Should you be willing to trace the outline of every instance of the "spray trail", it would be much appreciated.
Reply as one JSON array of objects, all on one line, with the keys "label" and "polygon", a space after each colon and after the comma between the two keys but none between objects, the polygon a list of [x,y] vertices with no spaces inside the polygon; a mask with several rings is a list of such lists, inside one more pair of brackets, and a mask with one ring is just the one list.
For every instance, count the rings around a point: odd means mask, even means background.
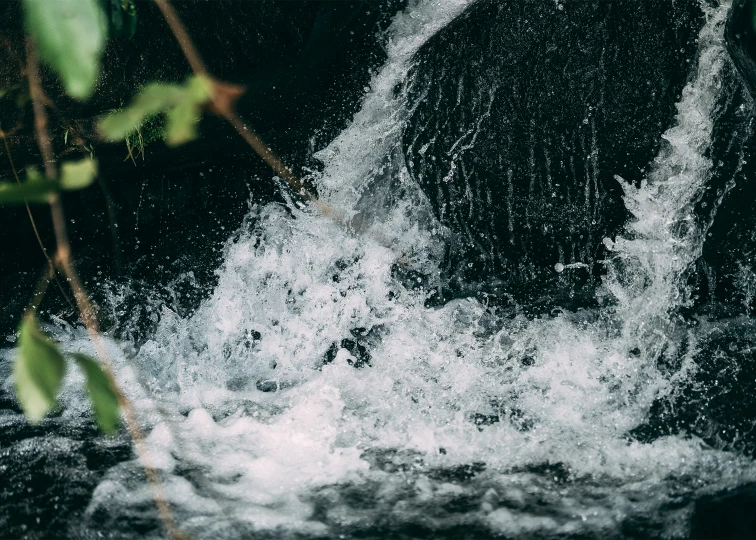
[{"label": "spray trail", "polygon": [[721,93],[723,72],[729,60],[724,41],[724,28],[730,3],[724,2],[715,8],[701,2],[707,20],[700,33],[697,65],[682,93],[674,125],[663,134],[662,150],[653,162],[647,178],[638,189],[619,178],[625,191],[625,202],[633,217],[626,228],[627,237],[618,237],[612,247],[611,241],[605,241],[616,253],[606,284],[619,303],[618,313],[624,327],[623,332],[629,339],[632,335],[642,343],[650,358],[655,358],[666,337],[664,331],[669,322],[669,311],[681,305],[684,298],[682,275],[700,257],[705,235],[696,221],[694,206],[701,197],[712,172],[712,162],[708,154],[712,139],[717,101]]}]

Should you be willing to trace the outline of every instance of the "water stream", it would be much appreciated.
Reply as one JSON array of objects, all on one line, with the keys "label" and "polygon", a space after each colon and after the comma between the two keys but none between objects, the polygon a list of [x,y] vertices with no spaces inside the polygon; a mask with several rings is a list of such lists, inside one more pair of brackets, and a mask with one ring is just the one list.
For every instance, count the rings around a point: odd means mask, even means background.
[{"label": "water stream", "polygon": [[[407,288],[394,277],[397,264],[425,275],[437,275],[446,233],[406,169],[400,145],[409,103],[402,89],[415,50],[465,8],[467,0],[419,0],[397,15],[389,31],[388,60],[375,76],[353,123],[317,156],[325,166],[315,179],[321,197],[359,222],[357,233],[297,202],[252,206],[242,226],[228,241],[216,291],[186,319],[163,307],[157,331],[139,348],[113,340],[111,347],[121,380],[149,428],[150,464],[159,470],[179,526],[193,538],[273,538],[556,537],[607,538],[633,536],[687,537],[695,498],[756,479],[756,464],[745,456],[711,447],[695,436],[670,435],[643,442],[629,435],[646,417],[654,400],[671,392],[697,370],[690,350],[674,372],[657,368],[659,352],[674,345],[681,331],[673,312],[686,300],[684,271],[700,257],[705,231],[691,214],[713,170],[709,150],[724,66],[730,61],[723,45],[723,27],[729,6],[708,7],[698,41],[698,53],[673,122],[641,188],[620,180],[632,218],[620,237],[604,240],[612,248],[601,292],[605,305],[536,319],[516,311],[500,314],[473,298],[455,299],[438,308],[424,307],[428,290]],[[125,537],[161,535],[149,489],[137,460],[126,460],[108,469],[89,501],[81,529]],[[64,417],[77,418],[87,406],[72,379],[64,396]],[[52,328],[71,350],[88,348],[83,331],[60,324]]]}]

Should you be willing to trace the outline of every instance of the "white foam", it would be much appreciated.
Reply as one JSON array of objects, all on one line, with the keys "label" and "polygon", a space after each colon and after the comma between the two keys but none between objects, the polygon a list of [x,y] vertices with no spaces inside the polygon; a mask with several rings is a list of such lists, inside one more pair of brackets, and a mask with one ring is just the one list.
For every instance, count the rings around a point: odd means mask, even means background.
[{"label": "white foam", "polygon": [[697,65],[682,93],[673,127],[663,134],[662,149],[653,162],[647,178],[638,189],[620,179],[625,193],[625,202],[633,217],[627,228],[627,237],[618,237],[612,248],[616,260],[621,260],[621,266],[611,266],[607,286],[619,301],[620,316],[624,323],[626,337],[639,339],[653,357],[664,343],[668,312],[685,301],[682,281],[684,273],[701,254],[704,235],[694,215],[694,204],[700,200],[711,174],[712,164],[708,151],[711,145],[715,110],[722,86],[723,71],[729,60],[724,41],[724,27],[730,3],[724,2],[715,9],[702,1],[706,21],[699,35],[699,49]]},{"label": "white foam", "polygon": [[[196,537],[218,537],[228,524],[329,536],[332,526],[366,526],[389,519],[448,525],[462,518],[427,511],[466,495],[480,503],[467,517],[505,535],[530,535],[546,530],[559,534],[579,534],[583,530],[617,532],[628,512],[653,513],[672,497],[672,491],[702,492],[756,476],[748,461],[708,449],[695,438],[666,437],[649,444],[628,441],[624,435],[644,418],[652,397],[671,383],[655,370],[648,355],[632,355],[641,313],[662,320],[676,300],[677,276],[699,249],[694,228],[676,228],[710,172],[705,153],[711,134],[711,115],[722,61],[722,23],[727,6],[707,11],[707,22],[701,33],[699,66],[683,94],[676,127],[664,134],[670,148],[659,156],[645,188],[628,190],[627,201],[635,217],[632,240],[618,238],[613,250],[632,262],[629,286],[615,273],[607,285],[621,302],[614,319],[606,320],[581,312],[548,320],[496,319],[476,300],[456,300],[436,309],[423,308],[424,293],[405,290],[390,275],[399,253],[432,271],[437,248],[437,225],[423,208],[422,195],[394,201],[381,186],[408,179],[398,150],[406,113],[403,95],[394,96],[394,87],[406,77],[412,53],[465,7],[467,1],[417,2],[397,16],[390,31],[389,57],[350,127],[319,155],[326,165],[318,187],[330,203],[392,239],[387,248],[366,235],[358,236],[309,209],[287,209],[275,204],[255,209],[227,248],[216,291],[190,319],[164,311],[156,336],[136,356],[142,380],[154,399],[144,410],[164,409],[163,418],[156,414],[150,442],[155,462],[168,480],[167,492],[182,526]],[[341,350],[331,364],[323,365],[326,351],[359,328],[369,330],[371,365],[358,369],[348,363],[355,355]],[[119,488],[119,471],[112,471],[96,491],[90,508],[127,513],[135,493]],[[561,488],[556,473],[538,472],[537,467],[559,464],[576,482]],[[486,466],[473,481],[449,472],[481,462]],[[183,479],[179,464],[200,471],[205,483],[198,487]],[[368,196],[387,196],[379,212],[370,213]],[[364,506],[347,496],[354,489],[374,502]],[[682,534],[672,519],[666,533]],[[539,514],[546,499],[550,515]]]}]

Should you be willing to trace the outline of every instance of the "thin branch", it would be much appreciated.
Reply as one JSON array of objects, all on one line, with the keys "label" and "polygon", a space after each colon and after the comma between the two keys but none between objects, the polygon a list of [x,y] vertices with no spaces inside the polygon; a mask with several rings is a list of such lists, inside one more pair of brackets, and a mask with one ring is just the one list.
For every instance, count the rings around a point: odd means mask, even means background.
[{"label": "thin branch", "polygon": [[314,195],[307,190],[302,182],[271,150],[262,140],[259,136],[246,126],[238,115],[233,111],[232,106],[233,97],[238,97],[242,91],[237,87],[217,81],[210,76],[204,62],[195,47],[185,27],[174,9],[168,0],[154,0],[174,35],[192,70],[195,74],[204,76],[210,80],[213,86],[211,101],[216,112],[230,123],[238,133],[248,144],[273,170],[278,176],[288,184],[293,191],[308,199],[315,199]]},{"label": "thin branch", "polygon": [[[147,444],[134,408],[131,402],[117,383],[104,339],[101,335],[93,306],[83,286],[71,260],[71,250],[62,203],[59,194],[55,193],[50,196],[49,201],[57,246],[55,260],[66,276],[75,298],[82,320],[99,358],[103,369],[115,393],[127,427],[135,444],[136,450],[153,491],[153,497],[166,530],[173,539],[183,539],[187,536],[178,529],[165,496],[161,481],[156,470],[149,465]],[[35,134],[45,166],[45,173],[48,179],[55,179],[58,174],[48,129],[48,122],[39,74],[38,61],[32,40],[28,38],[26,44],[27,58],[27,72],[35,119]]]},{"label": "thin branch", "polygon": [[[40,235],[34,218],[31,211],[28,201],[24,200],[24,204],[37,241],[44,256],[48,263],[50,270],[50,278],[54,278],[62,295],[73,311],[77,311],[72,300],[66,292],[55,270],[55,266],[53,261],[49,255]],[[16,182],[20,185],[21,183],[8,143],[6,134],[4,130],[0,127],[0,137],[2,138],[7,156]]]},{"label": "thin branch", "polygon": [[208,75],[207,69],[201,57],[196,49],[183,24],[168,0],[154,0],[171,29],[194,73],[198,75]]},{"label": "thin branch", "polygon": [[[219,103],[217,96],[217,92],[214,92],[212,99],[216,109],[220,112],[222,117],[228,121],[245,141],[266,163],[278,176],[288,184],[293,191],[308,200],[316,200],[315,195],[305,188],[303,183],[271,150],[262,140],[262,139],[246,126],[238,115],[231,109],[221,110],[223,104]],[[215,83],[216,89],[219,83]],[[166,0],[155,0],[161,2]]]},{"label": "thin branch", "polygon": [[[359,232],[370,237],[380,245],[393,251],[390,240],[379,232],[372,230],[360,231],[352,219],[336,208],[326,202],[321,200],[305,186],[301,179],[290,170],[272,151],[254,131],[246,126],[233,108],[234,99],[242,92],[239,87],[215,80],[210,76],[206,66],[178,15],[168,0],[154,0],[174,35],[194,74],[206,77],[212,84],[211,102],[215,112],[231,124],[237,132],[247,143],[295,193],[312,203],[321,214],[343,225],[352,232]],[[404,264],[404,254],[396,254],[397,262]]]}]

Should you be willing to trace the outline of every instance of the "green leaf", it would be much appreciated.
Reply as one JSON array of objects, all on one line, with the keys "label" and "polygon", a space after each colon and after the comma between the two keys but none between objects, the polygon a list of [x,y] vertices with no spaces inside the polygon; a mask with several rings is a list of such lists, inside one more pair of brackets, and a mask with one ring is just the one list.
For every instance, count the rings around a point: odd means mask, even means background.
[{"label": "green leaf", "polygon": [[201,106],[209,100],[211,88],[209,82],[204,78],[195,76],[188,79],[184,85],[157,83],[146,86],[126,109],[109,114],[102,118],[99,123],[99,131],[107,140],[114,141],[124,140],[131,134],[141,129],[150,117],[158,113],[165,113],[167,119],[165,132],[167,144],[174,146],[182,144],[196,137],[197,133],[196,125],[201,117]]},{"label": "green leaf", "polygon": [[122,111],[111,113],[102,118],[99,123],[99,131],[107,139],[111,141],[118,141],[124,139],[131,133],[139,128],[149,116],[162,112],[180,102],[185,95],[185,89],[179,85],[160,83],[153,83],[143,88],[131,105]]},{"label": "green leaf", "polygon": [[202,104],[210,99],[212,90],[212,83],[207,77],[199,75],[191,77],[186,82],[185,87],[188,95],[188,99],[198,105]]},{"label": "green leaf", "polygon": [[170,146],[178,146],[196,138],[197,134],[197,125],[201,117],[201,105],[210,98],[210,87],[207,80],[201,77],[192,77],[187,82],[185,89],[185,95],[181,102],[167,112],[166,135],[166,143]]},{"label": "green leaf", "polygon": [[66,368],[66,364],[55,343],[48,339],[38,328],[36,319],[32,314],[24,318],[20,330],[18,353],[13,369],[13,373],[16,395],[28,419],[33,423],[39,422],[56,404],[56,398],[60,389]]},{"label": "green leaf", "polygon": [[93,182],[97,173],[97,162],[92,157],[72,162],[62,163],[60,181],[49,180],[42,176],[36,168],[30,166],[27,170],[27,180],[22,183],[4,182],[0,183],[0,204],[47,203],[50,194],[56,192],[60,189],[69,190],[83,189]]},{"label": "green leaf", "polygon": [[112,433],[117,429],[119,421],[119,406],[117,397],[107,376],[98,362],[82,354],[74,354],[74,359],[85,374],[88,393],[92,404],[97,422],[103,432]]},{"label": "green leaf", "polygon": [[166,144],[169,146],[178,146],[194,139],[197,135],[197,125],[201,117],[201,112],[198,106],[187,99],[166,113]]},{"label": "green leaf", "polygon": [[22,183],[4,182],[0,183],[0,204],[48,203],[48,196],[58,190],[58,182],[44,178],[34,167],[27,168],[27,181]]},{"label": "green leaf", "polygon": [[97,174],[97,164],[96,160],[89,158],[85,158],[79,161],[63,163],[61,167],[60,188],[66,190],[74,190],[86,188],[93,182]]},{"label": "green leaf", "polygon": [[35,39],[42,59],[55,70],[62,80],[67,93],[77,99],[86,99],[91,95],[99,72],[101,55],[105,39],[105,19],[97,0],[23,0],[27,31]]}]

